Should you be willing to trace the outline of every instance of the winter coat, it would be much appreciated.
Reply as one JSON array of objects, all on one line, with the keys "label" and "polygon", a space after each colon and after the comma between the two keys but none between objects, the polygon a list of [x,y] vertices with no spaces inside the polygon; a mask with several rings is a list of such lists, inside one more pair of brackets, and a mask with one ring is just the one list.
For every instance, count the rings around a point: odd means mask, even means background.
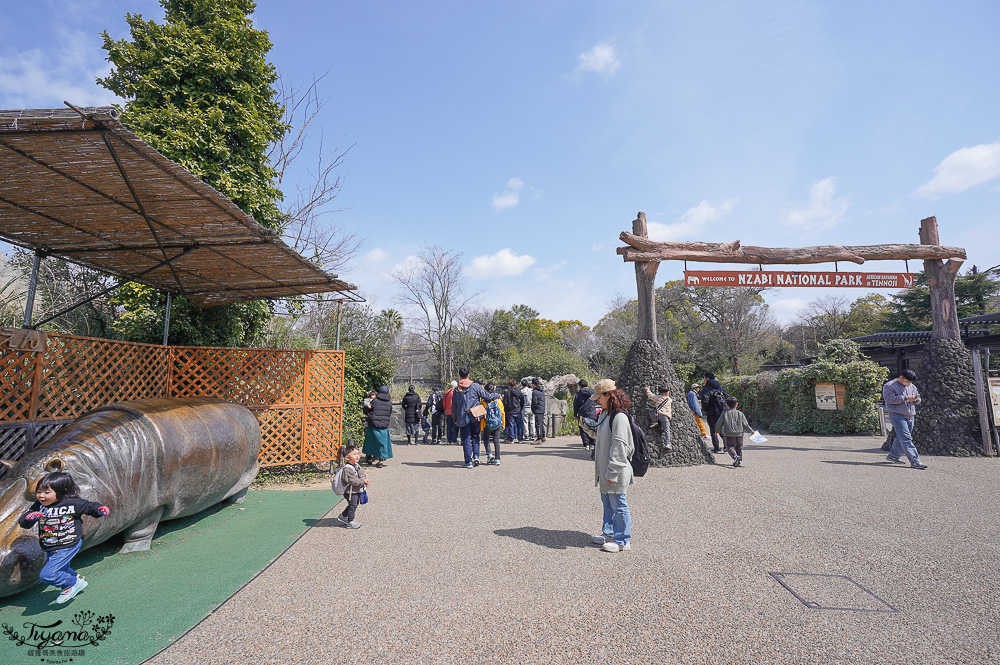
[{"label": "winter coat", "polygon": [[[500,400],[499,404],[501,413],[501,420],[500,429],[504,429],[506,426],[506,414],[503,399],[501,393],[497,392],[486,392],[483,399],[480,403],[484,408],[488,408],[488,403],[494,400]],[[483,430],[486,431],[486,418],[482,421]]]},{"label": "winter coat", "polygon": [[342,478],[345,489],[344,497],[349,498],[354,494],[362,490],[365,486],[366,475],[360,467],[361,466],[346,464]]},{"label": "winter coat", "polygon": [[720,384],[717,380],[713,379],[707,381],[701,392],[701,402],[705,414],[709,416],[717,417],[722,414],[724,409],[713,403],[712,394],[716,392],[724,393]]},{"label": "winter coat", "polygon": [[595,440],[595,484],[602,494],[625,494],[629,485],[635,484],[630,460],[634,452],[634,445],[628,416],[623,412],[617,412],[612,419],[611,411],[604,411],[598,421]]},{"label": "winter coat", "polygon": [[545,414],[545,391],[540,387],[536,387],[532,390],[530,406],[532,414]]},{"label": "winter coat", "polygon": [[725,437],[741,437],[744,433],[748,433],[752,434],[754,430],[750,426],[745,415],[737,409],[728,409],[722,416],[717,423],[715,429],[715,433],[720,434]]},{"label": "winter coat", "polygon": [[486,394],[483,386],[473,382],[468,379],[462,379],[452,395],[452,409],[451,413],[458,427],[464,427],[474,420],[469,418],[468,410],[479,403],[484,399]]},{"label": "winter coat", "polygon": [[387,429],[390,424],[390,419],[392,408],[392,403],[389,394],[380,392],[365,411],[367,425],[375,429]]},{"label": "winter coat", "polygon": [[422,403],[421,399],[417,393],[413,392],[407,392],[401,400],[401,405],[404,411],[404,415],[405,423],[412,424],[420,422],[420,410]]},{"label": "winter coat", "polygon": [[442,397],[439,392],[435,391],[428,398],[424,408],[423,413],[426,416],[430,416],[442,412]]},{"label": "winter coat", "polygon": [[523,409],[524,400],[519,389],[515,387],[504,390],[502,399],[504,404],[504,409],[506,414],[520,414]]},{"label": "winter coat", "polygon": [[450,415],[452,411],[452,401],[454,392],[454,388],[450,388],[444,392],[442,399],[443,409],[446,414]]},{"label": "winter coat", "polygon": [[649,408],[657,411],[658,415],[662,415],[670,419],[672,418],[672,400],[669,396],[651,392],[650,388],[645,388],[647,403]]},{"label": "winter coat", "polygon": [[596,418],[596,402],[590,399],[594,392],[590,387],[585,387],[580,389],[574,399],[574,413],[576,417],[583,417],[592,419]]}]

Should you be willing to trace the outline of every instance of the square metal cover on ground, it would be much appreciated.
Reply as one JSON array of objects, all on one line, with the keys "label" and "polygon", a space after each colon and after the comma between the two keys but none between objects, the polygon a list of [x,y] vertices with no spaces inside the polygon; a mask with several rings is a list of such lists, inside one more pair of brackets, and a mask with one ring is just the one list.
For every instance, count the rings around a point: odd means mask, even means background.
[{"label": "square metal cover on ground", "polygon": [[822,609],[852,611],[896,613],[900,611],[849,577],[843,575],[769,572],[771,576],[806,606],[812,609]]}]

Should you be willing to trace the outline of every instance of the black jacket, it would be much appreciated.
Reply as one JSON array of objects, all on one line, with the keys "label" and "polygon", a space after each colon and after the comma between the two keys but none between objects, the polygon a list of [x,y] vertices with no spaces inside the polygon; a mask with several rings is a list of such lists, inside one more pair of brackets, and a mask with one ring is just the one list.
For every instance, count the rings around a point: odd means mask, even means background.
[{"label": "black jacket", "polygon": [[707,416],[710,415],[714,417],[719,417],[725,408],[717,404],[718,400],[713,398],[713,393],[720,393],[724,398],[726,395],[719,382],[715,378],[707,381],[704,387],[701,391],[701,399],[703,411]]},{"label": "black jacket", "polygon": [[519,387],[510,388],[509,388],[504,391],[502,398],[505,412],[511,414],[521,413],[523,409],[523,396],[520,392]]},{"label": "black jacket", "polygon": [[[39,510],[45,516],[37,521],[40,546],[46,552],[74,547],[83,536],[82,516],[86,514],[98,518],[103,517],[98,510],[102,505],[79,498],[66,497],[44,508],[36,499],[25,515]],[[20,527],[28,529],[37,523],[26,520],[23,516],[19,520]]]},{"label": "black jacket", "polygon": [[540,387],[535,386],[532,391],[531,403],[530,407],[533,414],[545,414],[545,391]]},{"label": "black jacket", "polygon": [[392,408],[391,397],[386,393],[380,393],[372,401],[370,406],[365,413],[368,426],[377,429],[387,429],[390,424],[390,419]]},{"label": "black jacket", "polygon": [[442,400],[442,396],[440,392],[435,391],[429,395],[429,396],[424,407],[423,414],[424,416],[437,415],[441,415],[443,409]]},{"label": "black jacket", "polygon": [[404,411],[405,423],[410,424],[421,422],[420,413],[420,409],[422,405],[421,399],[417,393],[413,392],[407,392],[401,400],[401,405]]},{"label": "black jacket", "polygon": [[574,400],[574,412],[577,417],[583,417],[596,419],[596,402],[590,399],[594,392],[590,387],[584,387],[579,390]]}]

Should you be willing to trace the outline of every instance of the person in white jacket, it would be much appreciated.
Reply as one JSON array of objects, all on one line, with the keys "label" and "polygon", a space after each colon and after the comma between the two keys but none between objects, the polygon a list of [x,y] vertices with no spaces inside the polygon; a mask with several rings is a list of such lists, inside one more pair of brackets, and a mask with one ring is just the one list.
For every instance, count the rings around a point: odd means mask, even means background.
[{"label": "person in white jacket", "polygon": [[617,388],[613,380],[605,379],[595,385],[593,399],[602,407],[602,413],[596,421],[585,419],[584,424],[590,431],[595,439],[595,484],[599,489],[603,505],[603,525],[601,534],[593,537],[593,543],[601,545],[603,550],[609,552],[627,551],[631,549],[631,518],[626,496],[627,487],[635,482],[630,461],[635,449],[629,418],[626,412],[631,403],[627,395]]}]

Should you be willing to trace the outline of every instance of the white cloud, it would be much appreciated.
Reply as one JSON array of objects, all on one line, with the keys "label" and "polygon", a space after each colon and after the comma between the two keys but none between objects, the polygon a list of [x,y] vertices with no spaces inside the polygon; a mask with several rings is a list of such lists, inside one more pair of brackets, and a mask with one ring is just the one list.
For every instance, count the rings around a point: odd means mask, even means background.
[{"label": "white cloud", "polygon": [[1000,141],[990,144],[982,144],[962,148],[948,155],[934,170],[934,175],[932,179],[917,189],[916,194],[924,198],[935,199],[942,195],[960,193],[1000,176]]},{"label": "white cloud", "polygon": [[849,205],[848,199],[844,197],[836,198],[835,193],[834,178],[830,177],[815,183],[810,188],[808,202],[804,205],[798,204],[787,212],[785,220],[787,224],[813,229],[829,229],[836,225],[846,212]]},{"label": "white cloud", "polygon": [[387,272],[390,273],[397,273],[408,274],[418,267],[421,263],[420,259],[415,255],[412,254],[407,256],[404,260],[396,264]]},{"label": "white cloud", "polygon": [[536,269],[537,278],[540,282],[548,279],[558,270],[562,267],[568,264],[568,260],[563,260],[547,268],[542,268]]},{"label": "white cloud", "polygon": [[576,76],[592,72],[607,78],[615,74],[619,68],[621,63],[616,54],[614,46],[606,42],[600,42],[590,50],[579,55],[577,66],[573,73]]},{"label": "white cloud", "polygon": [[683,214],[678,222],[671,224],[652,222],[647,223],[649,239],[660,241],[670,241],[693,238],[699,234],[705,225],[729,214],[737,203],[739,199],[728,199],[715,206],[706,200],[689,209]]},{"label": "white cloud", "polygon": [[799,312],[810,303],[805,298],[794,297],[777,300],[768,304],[769,310],[775,318],[781,324],[788,324],[794,321],[797,317]]},{"label": "white cloud", "polygon": [[505,248],[492,255],[486,255],[475,257],[465,269],[466,274],[474,279],[500,278],[520,275],[538,261],[530,255],[518,255],[512,252],[509,248]]},{"label": "white cloud", "polygon": [[363,255],[363,262],[370,265],[384,262],[389,257],[388,253],[380,248],[377,247]]},{"label": "white cloud", "polygon": [[492,195],[492,204],[497,211],[516,206],[519,202],[519,191],[523,188],[524,182],[519,178],[515,177],[508,180],[506,188],[502,193]]},{"label": "white cloud", "polygon": [[79,106],[101,106],[124,101],[96,83],[96,78],[108,74],[111,66],[104,60],[99,37],[79,31],[56,28],[58,49],[44,51],[36,49],[0,55],[0,107],[12,109],[23,108],[62,108],[64,100]]}]

